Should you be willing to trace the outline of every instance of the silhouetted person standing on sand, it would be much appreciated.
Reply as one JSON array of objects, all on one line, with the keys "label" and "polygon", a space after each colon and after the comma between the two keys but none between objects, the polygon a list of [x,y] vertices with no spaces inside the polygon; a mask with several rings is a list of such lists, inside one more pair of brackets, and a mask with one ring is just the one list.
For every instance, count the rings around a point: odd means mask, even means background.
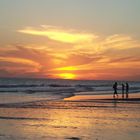
[{"label": "silhouetted person standing on sand", "polygon": [[126,98],[128,98],[129,90],[129,85],[130,84],[126,83]]},{"label": "silhouetted person standing on sand", "polygon": [[122,82],[122,97],[124,100],[124,94],[125,86]]},{"label": "silhouetted person standing on sand", "polygon": [[114,92],[113,97],[114,99],[116,94],[118,99],[117,87],[118,85],[116,81],[113,86]]}]

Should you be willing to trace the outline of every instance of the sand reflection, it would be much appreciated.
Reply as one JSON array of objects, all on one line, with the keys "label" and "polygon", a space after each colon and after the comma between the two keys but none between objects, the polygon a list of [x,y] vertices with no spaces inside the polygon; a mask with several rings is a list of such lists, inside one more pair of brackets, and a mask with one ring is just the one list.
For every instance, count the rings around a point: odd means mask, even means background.
[{"label": "sand reflection", "polygon": [[[45,102],[39,104],[39,105],[43,104],[44,108],[29,108],[31,107],[25,108],[0,108],[0,139],[13,139],[17,140],[28,139],[32,140],[36,139],[43,140],[57,140],[61,140],[71,138],[75,138],[84,140],[103,139],[112,140],[124,139],[131,140],[135,138],[137,140],[140,136],[139,132],[140,128],[140,112],[139,107],[140,109],[140,104],[119,104],[115,109],[112,103],[106,103],[105,107],[103,103],[85,102],[65,102],[59,102],[59,107],[56,107],[58,103],[55,104],[55,102],[50,103],[50,106],[45,107],[46,106]],[[54,108],[48,108],[54,104]],[[84,104],[89,105],[84,107]]]}]

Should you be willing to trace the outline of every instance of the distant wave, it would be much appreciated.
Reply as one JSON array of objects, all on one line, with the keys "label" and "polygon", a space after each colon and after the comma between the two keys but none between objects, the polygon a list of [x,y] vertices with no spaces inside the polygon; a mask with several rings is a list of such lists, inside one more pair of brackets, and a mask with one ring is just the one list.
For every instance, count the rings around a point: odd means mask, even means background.
[{"label": "distant wave", "polygon": [[49,120],[45,118],[36,118],[22,117],[12,117],[4,116],[0,116],[0,119],[5,119],[3,120],[7,119],[6,120],[8,119],[13,120]]},{"label": "distant wave", "polygon": [[57,84],[51,84],[47,85],[43,84],[37,85],[39,84],[10,84],[12,85],[8,84],[10,85],[0,85],[0,88],[12,88],[25,87],[25,88],[28,87],[71,87],[71,85],[63,85],[59,84],[61,85]]},{"label": "distant wave", "polygon": [[[88,92],[92,91],[98,93],[104,92],[107,93],[113,92],[112,85],[108,84],[101,84],[97,83],[99,84],[92,84],[94,85],[88,84],[77,84],[73,85],[67,84],[36,84],[6,84],[0,85],[0,92],[23,92],[29,94],[45,92],[52,92],[52,94],[55,93],[66,93],[83,92]],[[130,88],[130,92],[134,93],[135,92],[140,92],[140,86],[135,85]],[[119,86],[118,91],[121,91],[121,87],[120,88]]]},{"label": "distant wave", "polygon": [[[112,86],[114,82],[114,81],[98,81],[94,80],[92,81],[84,80],[86,81],[80,80],[62,80],[56,79],[58,80],[48,79],[18,79],[14,78],[12,79],[0,79],[0,92],[3,93],[8,92],[12,93],[12,92],[20,94],[20,93],[31,94],[53,94],[51,95],[59,94],[64,96],[66,93],[66,97],[69,94],[94,94],[111,94],[113,93],[113,89]],[[140,82],[129,81],[130,88],[130,92],[132,93],[136,93],[140,92]],[[124,83],[126,83],[122,81],[118,81],[118,92],[121,93],[121,86],[122,82]],[[85,92],[87,93],[84,93]]]}]

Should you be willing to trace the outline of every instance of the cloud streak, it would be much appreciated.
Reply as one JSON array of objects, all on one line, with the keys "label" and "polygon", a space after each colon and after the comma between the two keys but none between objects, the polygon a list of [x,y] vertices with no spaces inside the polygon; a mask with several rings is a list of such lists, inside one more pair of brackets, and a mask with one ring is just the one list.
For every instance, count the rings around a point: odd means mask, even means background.
[{"label": "cloud streak", "polygon": [[104,37],[99,35],[98,36],[93,33],[78,32],[75,30],[68,29],[64,29],[52,26],[44,26],[41,28],[27,28],[19,30],[20,33],[28,34],[32,36],[41,36],[49,38],[48,44],[36,45],[30,44],[17,46],[13,45],[5,48],[0,47],[0,76],[6,76],[8,75],[20,77],[21,76],[26,77],[32,77],[55,78],[66,78],[89,79],[133,79],[139,80],[140,62],[140,58],[139,54],[140,50],[140,42],[128,35],[117,34]]},{"label": "cloud streak", "polygon": [[49,38],[49,39],[61,42],[68,43],[75,43],[91,41],[91,40],[96,38],[98,37],[92,34],[82,33],[83,32],[79,33],[81,32],[78,33],[72,30],[66,30],[59,28],[58,28],[54,26],[42,26],[42,28],[40,29],[33,28],[31,27],[27,27],[23,29],[19,30],[18,31],[18,32],[26,34],[34,35],[39,36],[43,36]]}]

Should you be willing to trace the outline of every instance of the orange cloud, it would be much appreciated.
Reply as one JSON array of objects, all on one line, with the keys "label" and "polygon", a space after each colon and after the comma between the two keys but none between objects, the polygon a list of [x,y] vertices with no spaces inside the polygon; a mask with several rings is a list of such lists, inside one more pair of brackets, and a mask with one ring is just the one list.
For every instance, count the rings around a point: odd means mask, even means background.
[{"label": "orange cloud", "polygon": [[140,64],[140,58],[139,54],[140,50],[140,42],[128,35],[117,34],[108,36],[107,37],[97,36],[93,33],[77,32],[74,30],[68,29],[68,30],[52,26],[43,26],[42,29],[31,28],[20,30],[18,31],[20,32],[32,35],[40,36],[44,36],[50,39],[48,43],[39,45],[28,44],[24,46],[10,46],[4,48],[0,47],[0,68],[3,73],[9,73],[13,75],[33,77],[41,77],[71,79],[124,79],[135,79],[137,74],[137,79],[139,78]]},{"label": "orange cloud", "polygon": [[31,60],[21,58],[7,57],[0,57],[0,62],[3,61],[8,62],[17,63],[29,65],[39,67],[39,64]]}]

